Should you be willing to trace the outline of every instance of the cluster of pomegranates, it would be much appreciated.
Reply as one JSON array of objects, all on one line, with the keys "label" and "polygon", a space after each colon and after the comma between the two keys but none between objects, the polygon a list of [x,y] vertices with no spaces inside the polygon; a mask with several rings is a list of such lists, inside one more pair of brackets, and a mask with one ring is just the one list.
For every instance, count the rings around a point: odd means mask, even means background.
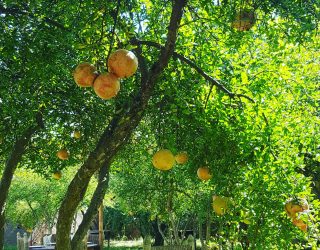
[{"label": "cluster of pomegranates", "polygon": [[[188,154],[185,152],[180,152],[176,155],[173,154],[170,150],[166,149],[161,149],[154,154],[152,158],[152,162],[154,167],[160,170],[167,171],[165,170],[170,170],[175,164],[175,163],[179,164],[183,164],[187,163],[188,159]],[[213,209],[217,215],[223,215],[226,211],[227,209],[228,199],[224,197],[217,196],[213,196],[213,201],[212,205]],[[197,171],[197,175],[201,180],[205,181],[209,180],[212,176],[210,172],[208,167],[200,167]]]},{"label": "cluster of pomegranates", "polygon": [[[173,167],[175,163],[180,164],[185,164],[188,160],[188,154],[185,152],[180,152],[176,155],[174,156],[172,152],[170,150],[166,149],[162,149],[158,151],[153,155],[152,162],[154,167],[160,170],[165,170],[163,171],[169,170]],[[210,179],[212,176],[210,172],[208,167],[201,167],[197,169],[197,174],[200,179],[205,181]]]},{"label": "cluster of pomegranates", "polygon": [[100,98],[105,99],[110,99],[116,96],[120,89],[120,79],[129,77],[133,75],[136,71],[138,66],[138,61],[136,57],[133,52],[123,49],[119,49],[111,54],[109,58],[107,63],[109,72],[99,74],[96,69],[94,65],[86,62],[79,64],[74,71],[74,79],[77,85],[81,87],[93,87],[94,91]]},{"label": "cluster of pomegranates", "polygon": [[160,170],[165,170],[163,171],[169,170],[173,167],[175,163],[180,164],[185,164],[188,160],[188,155],[186,152],[182,152],[178,153],[175,157],[173,154],[170,150],[166,149],[161,149],[153,155],[152,162],[154,167]]},{"label": "cluster of pomegranates", "polygon": [[[95,66],[89,63],[85,62],[79,64],[74,71],[73,74],[74,79],[77,85],[81,87],[93,87],[94,91],[100,98],[105,99],[110,99],[116,96],[120,89],[120,79],[129,77],[133,75],[136,71],[138,66],[138,61],[136,56],[130,51],[124,49],[120,49],[110,54],[109,58],[107,63],[109,72],[104,73],[100,74],[97,71]],[[69,157],[69,151],[65,148],[61,148],[57,153],[57,157],[61,160],[67,160]],[[53,173],[53,179],[60,179],[62,175],[60,170]],[[79,131],[75,131],[73,135],[75,139],[80,139],[81,135]]]}]

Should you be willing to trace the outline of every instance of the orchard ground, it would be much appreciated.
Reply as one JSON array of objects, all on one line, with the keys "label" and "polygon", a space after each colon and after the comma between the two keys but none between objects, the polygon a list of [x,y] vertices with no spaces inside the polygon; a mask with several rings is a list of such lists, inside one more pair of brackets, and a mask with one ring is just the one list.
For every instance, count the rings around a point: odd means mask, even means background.
[{"label": "orchard ground", "polygon": [[[107,246],[107,242],[105,242],[105,245],[104,250],[141,250],[143,245],[143,239],[141,238],[137,240],[111,240],[110,243],[110,247]],[[15,250],[17,249],[16,246],[6,246],[5,245],[4,250]],[[200,242],[197,241],[197,246],[200,246]]]}]

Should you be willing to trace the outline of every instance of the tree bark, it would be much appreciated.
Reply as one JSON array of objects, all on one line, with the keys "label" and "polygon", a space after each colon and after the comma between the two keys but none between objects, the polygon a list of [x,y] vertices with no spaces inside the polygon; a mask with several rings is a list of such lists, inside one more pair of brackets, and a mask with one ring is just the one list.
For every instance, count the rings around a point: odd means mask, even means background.
[{"label": "tree bark", "polygon": [[83,216],[83,219],[76,232],[73,238],[71,243],[72,249],[79,249],[81,241],[85,236],[88,230],[93,219],[96,215],[98,210],[99,205],[102,203],[104,197],[108,186],[109,178],[109,169],[110,165],[111,164],[107,163],[100,169],[99,175],[99,179],[98,184],[95,191],[93,195],[93,198],[86,212]]},{"label": "tree bark", "polygon": [[42,115],[40,111],[39,111],[36,116],[37,125],[33,125],[26,129],[20,137],[16,141],[9,157],[6,163],[3,174],[1,178],[0,185],[0,249],[3,249],[4,245],[4,237],[5,215],[5,207],[7,198],[14,173],[33,135],[40,129],[44,127],[42,119]]},{"label": "tree bark", "polygon": [[[150,71],[147,75],[142,73],[141,86],[139,93],[135,97],[131,106],[128,110],[124,109],[121,113],[113,118],[110,124],[101,137],[94,151],[89,156],[85,163],[81,167],[69,186],[63,201],[60,207],[57,224],[57,235],[56,250],[71,250],[71,245],[70,234],[72,219],[80,202],[83,198],[91,178],[93,174],[107,162],[112,162],[113,158],[119,150],[125,143],[126,139],[130,137],[132,132],[136,127],[142,118],[144,110],[146,109],[157,79],[167,65],[173,53],[177,37],[177,30],[183,14],[183,9],[188,0],[176,0],[173,5],[172,12],[168,29],[166,44],[160,54],[159,59],[155,62]],[[146,69],[142,69],[142,72],[146,72]]]}]

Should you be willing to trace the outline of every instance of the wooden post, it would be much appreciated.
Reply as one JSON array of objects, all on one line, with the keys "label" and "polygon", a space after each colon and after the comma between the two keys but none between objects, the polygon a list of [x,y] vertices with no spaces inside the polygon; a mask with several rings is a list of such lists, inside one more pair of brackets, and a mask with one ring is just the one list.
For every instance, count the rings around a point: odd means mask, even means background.
[{"label": "wooden post", "polygon": [[99,218],[98,217],[99,222],[98,225],[99,229],[98,227],[99,233],[99,244],[100,250],[103,250],[104,244],[104,238],[103,221],[103,211],[104,209],[103,204],[103,200],[99,208],[98,216]]},{"label": "wooden post", "polygon": [[17,232],[17,250],[21,250],[21,239],[20,241],[21,237],[20,232]]},{"label": "wooden post", "polygon": [[29,250],[28,236],[27,233],[24,233],[23,238],[23,249],[25,250]]}]

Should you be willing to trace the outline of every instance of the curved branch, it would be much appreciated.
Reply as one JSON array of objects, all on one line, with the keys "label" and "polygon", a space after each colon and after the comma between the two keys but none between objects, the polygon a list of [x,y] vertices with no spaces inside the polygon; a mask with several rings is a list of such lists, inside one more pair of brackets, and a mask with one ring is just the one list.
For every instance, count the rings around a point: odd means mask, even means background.
[{"label": "curved branch", "polygon": [[72,249],[79,249],[80,245],[81,245],[81,241],[85,236],[91,224],[92,220],[96,215],[98,211],[99,206],[101,205],[108,187],[109,181],[109,175],[110,161],[109,161],[104,164],[104,166],[100,169],[99,176],[99,181],[97,186],[94,192],[93,197],[87,210],[83,215],[83,219],[76,232],[74,236],[73,237],[71,244],[72,245]]},{"label": "curved branch", "polygon": [[[246,95],[242,94],[238,94],[234,93],[229,90],[221,83],[216,79],[210,76],[205,72],[198,66],[194,62],[180,54],[173,52],[173,58],[177,58],[183,62],[184,62],[197,71],[200,75],[214,86],[215,86],[220,90],[227,94],[230,98],[242,97],[248,100],[253,103],[255,103],[255,101],[250,97]],[[131,42],[134,45],[145,45],[157,48],[161,50],[165,47],[155,42],[149,41],[144,41],[136,39],[132,39]],[[212,86],[209,94],[209,96],[212,90]]]},{"label": "curved branch", "polygon": [[[5,8],[4,6],[0,4],[0,13],[4,14],[13,15],[11,16],[23,15],[32,18],[37,18],[37,16],[25,10],[21,10],[18,6],[14,6]],[[68,28],[56,21],[46,17],[44,17],[43,20],[45,22],[60,29],[67,31],[71,31]]]},{"label": "curved branch", "polygon": [[[108,54],[106,58],[107,60],[105,61],[108,61],[109,56],[110,56],[114,41],[115,31],[118,20],[118,18],[121,2],[120,0],[117,1],[117,6],[114,16],[114,21],[113,26],[111,32],[111,40],[109,46]],[[108,65],[105,66],[108,67]]]}]

